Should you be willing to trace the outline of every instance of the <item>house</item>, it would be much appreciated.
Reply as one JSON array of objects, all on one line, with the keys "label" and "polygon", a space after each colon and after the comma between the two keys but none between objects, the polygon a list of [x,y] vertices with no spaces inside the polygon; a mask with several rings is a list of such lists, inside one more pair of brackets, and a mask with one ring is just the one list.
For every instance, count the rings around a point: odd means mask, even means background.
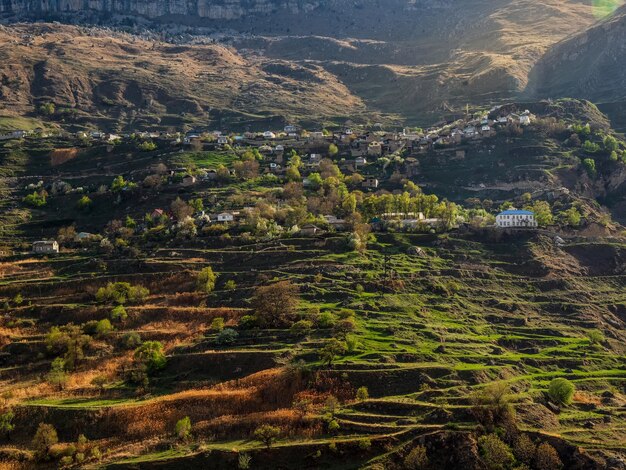
[{"label": "house", "polygon": [[330,227],[334,227],[333,228],[338,231],[344,230],[347,226],[347,222],[343,219],[340,219],[333,215],[325,215],[324,218]]},{"label": "house", "polygon": [[369,176],[362,183],[362,187],[366,189],[377,189],[379,185],[379,181],[377,178]]},{"label": "house", "polygon": [[367,155],[371,156],[375,156],[377,157],[382,155],[382,143],[377,141],[378,142],[373,142],[369,143],[367,153]]},{"label": "house", "polygon": [[91,238],[95,236],[95,235],[92,234],[87,232],[80,232],[76,235],[75,240],[80,242],[91,239]]},{"label": "house", "polygon": [[314,140],[324,139],[324,133],[320,131],[309,132],[309,139]]},{"label": "house", "polygon": [[293,125],[288,125],[284,127],[284,132],[288,134],[296,133],[298,130],[297,126]]},{"label": "house", "polygon": [[496,226],[501,228],[512,227],[537,227],[537,221],[536,223],[534,212],[523,210],[510,209],[501,212],[496,217]]},{"label": "house", "polygon": [[531,123],[531,117],[529,112],[527,110],[524,114],[520,115],[519,120],[520,125],[525,126],[530,125]]},{"label": "house", "polygon": [[300,235],[307,236],[314,236],[322,232],[322,230],[318,227],[312,224],[305,224],[300,230]]},{"label": "house", "polygon": [[234,216],[232,213],[228,212],[224,212],[217,215],[217,221],[220,222],[224,223],[229,222],[233,222],[234,220]]},{"label": "house", "polygon": [[217,143],[220,145],[224,145],[229,144],[229,140],[227,136],[219,136],[217,139]]},{"label": "house", "polygon": [[196,177],[192,175],[185,175],[182,179],[182,185],[186,187],[194,185],[196,182]]},{"label": "house", "polygon": [[354,162],[355,168],[359,169],[358,168],[363,166],[367,164],[367,160],[365,157],[361,156],[360,156],[356,158]]},{"label": "house", "polygon": [[32,248],[32,252],[37,254],[41,253],[46,254],[55,253],[59,253],[59,246],[56,240],[49,241],[43,240],[45,241],[37,241],[33,243]]},{"label": "house", "polygon": [[275,133],[274,133],[270,131],[265,131],[263,134],[263,138],[266,139],[275,139],[276,137]]},{"label": "house", "polygon": [[150,215],[152,219],[158,219],[165,215],[165,214],[164,210],[160,209],[155,209]]}]

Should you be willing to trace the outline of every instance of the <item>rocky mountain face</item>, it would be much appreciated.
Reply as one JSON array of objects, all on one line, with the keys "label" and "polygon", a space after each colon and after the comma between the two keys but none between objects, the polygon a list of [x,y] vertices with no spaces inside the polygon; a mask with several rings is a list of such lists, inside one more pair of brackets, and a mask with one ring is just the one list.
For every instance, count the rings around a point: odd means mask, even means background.
[{"label": "rocky mountain face", "polygon": [[[215,34],[222,43],[248,58],[254,57],[266,66],[274,62],[292,69],[314,67],[332,77],[370,110],[417,124],[425,124],[448,112],[465,108],[466,104],[488,105],[516,97],[528,87],[529,73],[546,52],[558,42],[596,23],[592,4],[577,0],[222,0],[0,0],[0,20],[47,20],[122,25],[130,31],[141,32],[147,25],[161,30]],[[158,83],[163,77],[154,74],[152,80]]]},{"label": "rocky mountain face", "polygon": [[626,6],[623,6],[613,15],[593,26],[555,45],[538,62],[531,72],[527,90],[527,94],[534,97],[547,97],[570,96],[585,98],[598,103],[618,121],[619,127],[626,127],[626,115],[623,111],[623,104],[626,100]]}]

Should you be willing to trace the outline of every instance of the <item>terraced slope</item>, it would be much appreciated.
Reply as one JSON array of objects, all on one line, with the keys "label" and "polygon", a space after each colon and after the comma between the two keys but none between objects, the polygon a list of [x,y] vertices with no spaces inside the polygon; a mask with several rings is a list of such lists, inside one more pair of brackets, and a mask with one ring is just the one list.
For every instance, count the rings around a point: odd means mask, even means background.
[{"label": "terraced slope", "polygon": [[[0,295],[11,300],[19,292],[26,301],[8,311],[3,328],[2,391],[14,408],[17,427],[3,451],[13,453],[26,446],[39,421],[53,423],[63,441],[75,440],[80,432],[106,451],[105,462],[118,462],[111,468],[152,468],[152,460],[193,467],[229,465],[238,455],[232,450],[247,451],[262,469],[284,460],[300,467],[299,454],[311,468],[323,461],[336,466],[351,460],[353,467],[380,457],[391,460],[403,454],[402,447],[419,438],[426,443],[476,428],[468,397],[492,382],[505,382],[513,389],[521,429],[584,448],[590,456],[606,456],[622,452],[626,375],[623,335],[625,305],[622,242],[570,240],[561,248],[554,247],[549,237],[521,234],[489,241],[489,233],[439,237],[380,234],[366,257],[336,250],[336,240],[289,239],[266,245],[265,250],[192,248],[175,254],[164,251],[129,264],[73,253],[49,261],[26,259],[3,262]],[[357,323],[354,348],[329,368],[321,365],[317,352],[331,331],[322,329],[304,337],[289,330],[242,330],[234,342],[220,346],[210,325],[213,318],[223,317],[228,325],[237,325],[248,308],[244,300],[263,275],[292,280],[302,288],[302,305],[318,305],[324,311],[354,310]],[[76,324],[108,315],[93,299],[93,290],[111,280],[141,283],[152,291],[144,306],[127,308],[129,317],[113,333],[92,343],[62,393],[39,381],[50,365],[42,335],[53,325]],[[144,340],[160,340],[168,352],[168,366],[153,379],[149,395],[138,395],[115,378],[130,354],[119,342],[127,332],[139,333]],[[302,416],[293,405],[299,395],[323,398],[330,391],[343,401],[335,415],[341,431],[329,436],[315,407]],[[568,377],[578,388],[573,405],[555,413],[547,408],[543,392],[553,377]],[[171,452],[163,452],[176,421],[187,415],[192,419],[195,438],[205,442],[200,448],[182,446]],[[248,437],[258,422],[276,423],[289,430],[272,451],[264,451]],[[219,289],[210,297],[185,292],[194,284],[191,274],[210,263],[221,276]],[[606,333],[606,342],[592,347],[586,333],[597,327]],[[90,381],[99,374],[108,376],[108,384],[99,391]],[[370,398],[354,401],[353,392],[360,386],[368,387]],[[405,253],[410,246],[421,246],[427,256],[419,259]],[[283,367],[301,361],[317,370],[313,376],[300,366]],[[223,281],[237,279],[236,291],[223,290]],[[371,448],[358,447],[365,437],[373,442]],[[342,452],[328,450],[330,441]]]}]

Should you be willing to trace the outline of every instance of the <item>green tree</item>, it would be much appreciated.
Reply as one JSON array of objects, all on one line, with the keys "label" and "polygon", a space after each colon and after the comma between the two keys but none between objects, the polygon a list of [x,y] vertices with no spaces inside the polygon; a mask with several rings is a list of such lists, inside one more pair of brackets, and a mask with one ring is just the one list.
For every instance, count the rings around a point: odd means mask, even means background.
[{"label": "green tree", "polygon": [[210,293],[214,290],[216,282],[218,275],[214,273],[211,267],[207,266],[198,273],[196,277],[196,288],[199,292]]},{"label": "green tree", "polygon": [[336,144],[330,144],[328,150],[329,155],[334,156],[338,154],[339,150]]},{"label": "green tree", "polygon": [[117,282],[115,283],[109,283],[104,287],[99,288],[95,295],[97,302],[112,302],[121,305],[128,303],[126,302],[135,303],[143,302],[149,294],[149,290],[142,286],[134,286],[126,282]]},{"label": "green tree", "polygon": [[513,463],[514,458],[510,448],[495,434],[488,434],[479,438],[478,443],[481,455],[484,462],[488,469],[493,470],[502,470],[508,468]]},{"label": "green tree", "polygon": [[587,158],[583,160],[583,167],[589,176],[591,178],[595,178],[597,174],[596,165],[594,160],[590,158]]},{"label": "green tree", "polygon": [[46,376],[46,380],[52,385],[57,386],[61,391],[66,384],[68,380],[67,374],[65,370],[65,362],[62,358],[58,357],[52,361],[51,369]]},{"label": "green tree", "polygon": [[564,223],[573,227],[578,227],[581,222],[581,215],[579,211],[575,207],[571,207],[561,213],[561,219]]},{"label": "green tree", "polygon": [[24,197],[23,202],[28,205],[32,207],[42,207],[46,205],[47,201],[47,192],[43,190],[38,192],[36,191]]},{"label": "green tree", "polygon": [[356,399],[360,401],[368,400],[369,396],[368,388],[364,386],[362,386],[357,389],[356,395]]},{"label": "green tree", "polygon": [[50,102],[49,102],[39,106],[39,111],[42,115],[47,116],[51,116],[55,114],[56,108],[54,103]]},{"label": "green tree", "polygon": [[590,330],[587,332],[587,336],[589,340],[591,345],[598,345],[602,344],[605,340],[605,337],[602,331],[596,329],[594,330]]},{"label": "green tree", "polygon": [[210,327],[211,330],[214,331],[219,332],[223,330],[224,328],[225,323],[223,318],[221,317],[217,317],[212,320]]},{"label": "green tree", "polygon": [[192,426],[190,418],[187,416],[179,420],[178,420],[175,426],[175,433],[177,438],[182,441],[187,441],[191,436],[191,430]]},{"label": "green tree", "polygon": [[109,319],[103,319],[99,321],[98,321],[95,328],[95,333],[100,337],[104,337],[114,330],[114,328]]},{"label": "green tree", "polygon": [[91,209],[92,205],[92,201],[87,195],[83,195],[79,200],[77,203],[77,208],[80,210],[87,211]]},{"label": "green tree", "polygon": [[413,448],[405,458],[404,463],[407,470],[426,470],[430,464],[426,447],[422,445],[418,445]]},{"label": "green tree", "polygon": [[606,153],[616,152],[619,148],[619,141],[614,137],[610,135],[608,135],[603,139],[603,143],[604,149],[608,152]]},{"label": "green tree", "polygon": [[550,382],[548,390],[548,394],[550,398],[559,404],[566,405],[571,403],[575,390],[574,384],[568,380],[564,378],[555,378]]},{"label": "green tree", "polygon": [[340,341],[335,338],[331,338],[324,346],[320,351],[319,355],[323,363],[327,364],[328,366],[332,366],[333,361],[339,356],[345,354],[346,350],[345,342]]},{"label": "green tree", "polygon": [[258,427],[254,432],[254,438],[262,443],[269,449],[271,446],[277,439],[280,436],[281,430],[279,427],[266,424]]},{"label": "green tree", "polygon": [[537,223],[540,227],[545,227],[553,223],[553,218],[552,211],[550,205],[547,201],[537,200],[531,205],[525,208],[535,213],[535,219]]},{"label": "green tree", "polygon": [[124,306],[122,305],[117,305],[111,310],[110,315],[111,319],[114,321],[125,321],[128,316],[128,315]]},{"label": "green tree", "polygon": [[134,351],[134,359],[145,366],[149,375],[165,367],[167,361],[162,343],[155,341],[146,341]]},{"label": "green tree", "polygon": [[0,415],[0,432],[5,434],[7,440],[10,440],[10,436],[11,432],[15,429],[15,424],[13,423],[14,415],[13,411],[9,409],[1,414]]},{"label": "green tree", "polygon": [[49,458],[48,457],[52,446],[58,443],[58,437],[56,429],[52,425],[44,423],[40,423],[33,438],[32,443],[37,458],[41,460]]},{"label": "green tree", "polygon": [[596,153],[600,150],[600,146],[597,144],[588,140],[586,141],[585,141],[582,147],[585,153],[592,154]]}]

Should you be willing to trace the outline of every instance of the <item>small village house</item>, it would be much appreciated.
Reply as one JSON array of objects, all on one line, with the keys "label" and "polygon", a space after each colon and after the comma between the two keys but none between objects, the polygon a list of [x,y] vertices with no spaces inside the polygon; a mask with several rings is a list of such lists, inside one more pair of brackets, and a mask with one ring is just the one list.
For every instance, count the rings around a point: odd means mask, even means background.
[{"label": "small village house", "polygon": [[185,175],[182,180],[182,184],[184,187],[188,187],[194,185],[196,182],[196,177],[192,175]]},{"label": "small village house", "polygon": [[234,221],[234,217],[233,213],[229,212],[224,212],[217,215],[217,222],[223,223],[232,222]]},{"label": "small village house", "polygon": [[377,178],[370,176],[365,179],[362,183],[362,187],[366,189],[377,189],[379,185],[379,181]]},{"label": "small village house", "polygon": [[312,224],[305,224],[300,230],[300,235],[305,236],[314,236],[321,233],[322,231],[320,228]]},{"label": "small village house", "polygon": [[50,254],[59,253],[59,246],[57,240],[44,240],[42,241],[35,241],[32,246],[32,252],[38,254]]}]

